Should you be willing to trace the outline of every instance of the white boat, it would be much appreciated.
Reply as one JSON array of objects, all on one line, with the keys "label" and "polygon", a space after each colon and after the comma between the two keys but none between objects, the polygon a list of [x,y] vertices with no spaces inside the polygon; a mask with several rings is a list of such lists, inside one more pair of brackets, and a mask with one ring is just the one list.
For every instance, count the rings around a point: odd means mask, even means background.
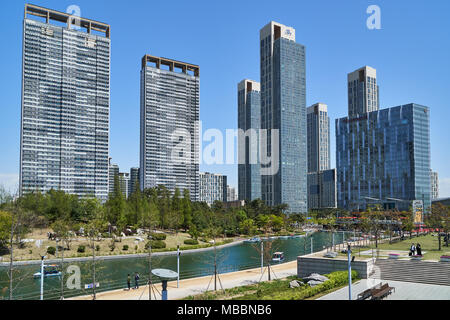
[{"label": "white boat", "polygon": [[259,242],[262,240],[258,237],[252,237],[254,238],[244,240],[245,243],[254,243]]},{"label": "white boat", "polygon": [[[44,277],[48,277],[61,276],[61,272],[58,270],[58,266],[56,265],[44,265]],[[41,273],[40,271],[38,272],[33,274],[33,277],[35,278],[39,278],[41,277]]]},{"label": "white boat", "polygon": [[289,236],[281,236],[278,238],[285,240],[285,239],[289,239]]},{"label": "white boat", "polygon": [[285,257],[284,258],[284,253],[282,252],[276,252],[273,254],[272,261],[273,262],[279,263],[283,261],[284,261]]}]

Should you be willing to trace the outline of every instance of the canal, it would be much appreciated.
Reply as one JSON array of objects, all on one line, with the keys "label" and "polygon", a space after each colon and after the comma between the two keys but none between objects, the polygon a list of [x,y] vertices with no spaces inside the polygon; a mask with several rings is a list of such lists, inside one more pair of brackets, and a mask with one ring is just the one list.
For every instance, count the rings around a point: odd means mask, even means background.
[{"label": "canal", "polygon": [[[218,272],[225,273],[254,268],[261,266],[261,256],[260,243],[243,243],[218,249],[216,253],[212,250],[180,254],[180,279],[184,279],[210,275],[214,274],[214,258],[216,257]],[[140,273],[140,284],[144,286],[148,279],[149,257],[140,257],[138,258],[128,258],[99,260],[95,262],[96,280],[99,284],[98,292],[125,288],[127,276],[129,274],[134,284],[134,272]],[[65,276],[63,280],[59,277],[49,277],[44,280],[44,300],[60,299],[61,295],[61,281],[64,280],[64,298],[92,294],[92,289],[84,289],[85,284],[92,284],[92,273],[93,265],[92,261],[84,261],[80,262],[68,262],[64,264]],[[295,260],[297,256],[311,253],[311,238],[314,252],[323,250],[325,246],[331,246],[332,238],[330,232],[317,232],[305,237],[297,238],[264,240],[265,252],[269,257],[275,251],[284,252],[286,262]],[[36,300],[40,298],[40,278],[33,278],[33,274],[39,271],[40,265],[17,265],[13,274],[13,300]],[[152,269],[163,268],[177,271],[177,259],[176,255],[152,255]],[[68,289],[66,283],[70,274],[67,274],[67,268],[74,265],[78,266],[81,272],[81,289]],[[0,299],[9,299],[9,284],[8,269],[0,266]],[[342,243],[343,240],[353,236],[353,234],[340,232],[334,234],[335,244]],[[152,281],[157,282],[156,276]]]}]

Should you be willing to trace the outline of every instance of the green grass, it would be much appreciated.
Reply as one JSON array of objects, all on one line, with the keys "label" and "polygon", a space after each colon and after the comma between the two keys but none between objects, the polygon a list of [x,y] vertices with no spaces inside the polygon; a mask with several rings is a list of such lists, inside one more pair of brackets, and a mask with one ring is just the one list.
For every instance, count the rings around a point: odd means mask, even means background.
[{"label": "green grass", "polygon": [[[186,297],[185,300],[297,300],[314,299],[322,295],[346,286],[348,281],[348,275],[347,271],[337,271],[326,275],[329,280],[312,288],[306,284],[297,288],[290,288],[289,283],[293,280],[302,280],[294,276],[289,277],[283,280],[275,280],[268,282],[263,282],[253,285],[237,287],[223,291],[209,292],[199,295]],[[357,280],[357,272],[352,270],[352,276],[353,282]]]},{"label": "green grass", "polygon": [[[407,238],[404,240],[389,244],[389,241],[378,245],[379,250],[397,250],[408,251],[412,243],[416,244],[420,243],[422,250],[428,252],[423,255],[423,260],[439,260],[441,255],[450,255],[450,247],[444,246],[444,242],[441,236],[441,249],[443,250],[438,251],[438,237],[430,234],[417,237]],[[362,251],[371,249],[375,249],[375,244],[359,248]],[[354,255],[358,256],[359,249],[354,248]]]}]

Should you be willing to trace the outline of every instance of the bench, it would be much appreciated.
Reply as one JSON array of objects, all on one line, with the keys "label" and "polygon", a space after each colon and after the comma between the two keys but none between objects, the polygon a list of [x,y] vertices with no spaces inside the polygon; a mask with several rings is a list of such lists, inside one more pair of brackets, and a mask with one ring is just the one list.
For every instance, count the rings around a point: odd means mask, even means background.
[{"label": "bench", "polygon": [[372,292],[372,299],[370,300],[380,300],[384,298],[392,293],[392,291],[395,291],[395,288],[388,285],[388,283],[387,283],[383,285],[382,285],[380,289],[377,289]]},{"label": "bench", "polygon": [[381,283],[375,286],[364,291],[357,296],[357,300],[365,300],[372,296],[373,292],[381,288]]}]

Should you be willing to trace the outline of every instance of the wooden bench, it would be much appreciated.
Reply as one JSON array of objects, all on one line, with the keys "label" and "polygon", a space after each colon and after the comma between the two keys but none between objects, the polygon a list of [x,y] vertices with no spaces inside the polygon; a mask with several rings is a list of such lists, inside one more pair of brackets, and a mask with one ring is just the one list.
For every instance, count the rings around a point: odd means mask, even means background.
[{"label": "wooden bench", "polygon": [[372,291],[372,300],[381,300],[393,292],[391,291],[395,291],[395,288],[388,285],[388,283],[382,285],[380,289],[375,289],[373,293]]},{"label": "wooden bench", "polygon": [[378,290],[380,289],[382,284],[381,283],[376,285],[375,286],[364,291],[357,296],[357,300],[365,300],[371,297],[374,291]]}]

